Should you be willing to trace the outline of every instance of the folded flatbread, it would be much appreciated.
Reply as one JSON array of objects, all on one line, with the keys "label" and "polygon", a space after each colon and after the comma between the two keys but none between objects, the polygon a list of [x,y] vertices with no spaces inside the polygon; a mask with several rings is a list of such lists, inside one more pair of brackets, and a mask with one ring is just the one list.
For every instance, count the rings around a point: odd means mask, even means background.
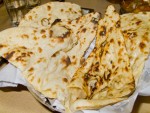
[{"label": "folded flatbread", "polygon": [[78,5],[73,3],[65,2],[50,2],[43,5],[39,6],[38,6],[29,11],[25,16],[23,20],[22,19],[19,25],[20,26],[24,26],[41,27],[49,27],[53,24],[59,21],[64,21],[73,20],[81,16],[82,16],[81,9],[82,8]]},{"label": "folded flatbread", "polygon": [[80,62],[85,52],[96,35],[97,27],[97,23],[100,17],[99,13],[90,13],[72,21],[64,22],[59,22],[55,24],[50,28],[45,28],[23,27],[11,28],[4,31],[0,32],[0,55],[6,59],[11,63],[21,70],[24,76],[29,83],[38,91],[42,93],[45,97],[63,99],[65,95],[63,94],[65,91],[67,83],[69,82],[74,73],[79,67],[81,64]]},{"label": "folded flatbread", "polygon": [[[73,77],[68,87],[69,97],[69,101],[71,101],[66,104],[71,103],[70,108],[73,111],[85,109],[97,109],[110,104],[115,103],[122,100],[127,96],[129,96],[134,90],[134,80],[132,72],[130,65],[128,54],[126,50],[125,43],[121,30],[120,25],[120,18],[119,14],[116,13],[114,8],[113,6],[109,6],[103,19],[100,20],[98,24],[98,29],[97,33],[96,46],[93,51],[87,59],[82,67],[78,69],[74,76]],[[95,101],[98,100],[100,101]]]},{"label": "folded flatbread", "polygon": [[136,14],[132,13],[121,15],[121,27],[124,37],[127,50],[129,56],[130,62],[132,68],[135,81],[136,85],[137,85],[140,75],[143,69],[144,65],[145,62],[148,57],[150,50],[150,12],[141,12]]}]

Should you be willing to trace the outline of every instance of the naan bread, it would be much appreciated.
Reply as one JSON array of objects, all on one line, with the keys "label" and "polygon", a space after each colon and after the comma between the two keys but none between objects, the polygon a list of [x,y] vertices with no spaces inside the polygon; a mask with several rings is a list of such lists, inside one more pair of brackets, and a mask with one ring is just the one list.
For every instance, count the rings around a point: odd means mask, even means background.
[{"label": "naan bread", "polygon": [[[95,48],[82,67],[78,69],[70,83],[68,89],[70,102],[67,101],[66,105],[68,108],[68,104],[71,103],[70,108],[74,111],[84,109],[97,109],[106,105],[110,104],[115,103],[122,100],[125,97],[129,95],[133,92],[134,88],[134,80],[131,69],[128,54],[126,50],[124,39],[121,31],[120,24],[120,19],[119,14],[116,13],[114,8],[113,6],[109,6],[104,17],[104,18],[99,21],[98,29],[97,33],[96,46]],[[94,100],[101,100],[101,102],[98,102]],[[92,102],[92,104],[89,103]]]},{"label": "naan bread", "polygon": [[[70,75],[72,79],[72,75],[73,76],[75,72],[74,68],[75,66],[77,70],[79,66],[80,65],[84,62],[84,58],[82,58],[90,44],[96,36],[97,30],[98,22],[100,18],[100,14],[96,12],[94,13],[87,14],[87,15],[82,17],[82,19],[77,19],[76,21],[72,21],[72,22],[67,24],[66,22],[62,22],[63,24],[67,26],[74,31],[76,31],[78,32],[74,32],[74,35],[75,33],[77,38],[78,36],[78,43],[76,43],[76,46],[71,50],[67,52],[68,56],[69,56],[72,63],[67,69],[68,71],[67,70],[68,75]],[[75,29],[78,29],[78,31],[77,30]]]},{"label": "naan bread", "polygon": [[108,98],[106,99],[93,99],[91,100],[81,99],[74,102],[72,108],[70,109],[74,110],[79,109],[77,110],[90,109],[99,109],[106,106],[114,104],[123,100],[127,98]]},{"label": "naan bread", "polygon": [[[53,61],[53,63],[51,63],[51,66],[55,64],[55,69],[56,71],[53,70],[51,73],[55,76],[63,76],[64,78],[64,82],[62,86],[58,80],[58,78],[57,77],[52,83],[51,85],[51,79],[50,79],[43,84],[43,88],[44,90],[47,86],[53,89],[52,85],[57,84],[55,85],[62,87],[64,84],[65,86],[63,87],[68,87],[66,86],[76,71],[81,65],[83,61],[82,62],[82,58],[85,52],[89,46],[91,42],[92,42],[96,35],[97,25],[97,23],[100,17],[99,13],[92,13],[81,17],[76,20],[74,20],[71,22],[61,22],[57,24],[62,25],[60,26],[66,25],[66,27],[72,30],[74,34],[78,39],[78,40],[75,46],[70,50],[64,53],[66,54],[62,55],[61,56],[62,52],[58,52],[54,55],[52,56],[51,61]],[[61,90],[58,94],[57,97],[59,100],[64,101],[64,97],[66,97],[66,95],[65,91]],[[45,91],[43,90],[44,94],[49,95],[49,91],[45,90]],[[66,65],[61,65],[62,63],[60,62],[66,62]],[[59,77],[60,79],[62,78],[60,77]]]},{"label": "naan bread", "polygon": [[[51,36],[50,32],[53,32],[54,35],[56,31],[52,29],[53,27],[50,29],[40,29],[29,27],[20,27],[12,28],[5,30],[0,33],[0,56],[1,56],[8,60],[22,71],[26,70],[28,66],[32,65],[34,60],[35,59],[41,57],[41,58],[47,55],[47,57],[51,57],[52,55],[58,51],[63,50],[70,50],[74,43],[77,43],[72,41],[77,41],[73,35],[72,31],[69,30],[64,27],[60,27],[59,25],[58,29],[60,29],[64,32],[58,36],[53,35]],[[69,34],[64,36],[66,37],[63,37],[65,33],[66,34]]]},{"label": "naan bread", "polygon": [[[85,52],[95,37],[96,36],[97,24],[100,16],[99,13],[90,13],[72,21],[64,22],[59,22],[55,24],[50,28],[44,28],[24,27],[20,27],[8,29],[4,31],[0,32],[0,56],[5,58],[11,63],[20,69],[27,80],[36,90],[42,93],[45,97],[54,98],[58,98],[59,100],[63,100],[65,96],[64,93],[68,83],[76,70],[81,65],[80,61]],[[75,53],[78,52],[78,54]]]},{"label": "naan bread", "polygon": [[128,54],[130,59],[130,63],[132,68],[135,81],[136,85],[137,85],[140,75],[143,69],[144,65],[145,62],[148,57],[150,50],[150,12],[141,12],[136,14],[132,13],[121,15],[121,26],[123,33]]},{"label": "naan bread", "polygon": [[23,20],[22,19],[19,25],[20,26],[26,26],[39,27],[46,26],[44,27],[49,27],[54,23],[58,21],[64,21],[73,20],[81,16],[82,16],[81,9],[81,7],[79,5],[67,2],[50,2],[43,5],[39,6],[38,6],[29,11],[25,16]]}]

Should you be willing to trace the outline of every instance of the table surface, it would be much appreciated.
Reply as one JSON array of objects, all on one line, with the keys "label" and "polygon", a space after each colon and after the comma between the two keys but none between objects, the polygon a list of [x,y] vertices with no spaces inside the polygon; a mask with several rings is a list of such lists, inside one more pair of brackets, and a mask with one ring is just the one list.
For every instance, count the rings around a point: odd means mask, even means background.
[{"label": "table surface", "polygon": [[[0,113],[51,113],[48,109],[37,101],[30,93],[26,88],[22,86],[18,86],[17,88],[0,88]],[[104,14],[106,8],[110,3],[105,0],[65,0],[67,1],[76,3],[80,5],[85,8],[91,8],[95,10]],[[149,110],[150,104],[150,97],[144,97],[138,96],[138,97],[135,103],[132,113],[150,113],[150,108]],[[4,29],[12,27],[11,24],[11,23],[4,5],[0,7],[0,31],[4,30]],[[51,0],[41,0],[43,4],[50,1]],[[116,8],[117,11],[119,11],[119,5],[115,4],[114,4]]]}]

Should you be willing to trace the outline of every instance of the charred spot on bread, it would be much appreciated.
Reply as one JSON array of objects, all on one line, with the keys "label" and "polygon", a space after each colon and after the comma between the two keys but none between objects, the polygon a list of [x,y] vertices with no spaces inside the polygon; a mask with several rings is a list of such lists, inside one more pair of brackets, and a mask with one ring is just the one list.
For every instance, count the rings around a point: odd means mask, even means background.
[{"label": "charred spot on bread", "polygon": [[55,21],[51,24],[52,26],[57,24],[57,23],[61,22],[61,19],[55,19]]},{"label": "charred spot on bread", "polygon": [[4,56],[6,60],[9,60],[12,56],[13,58],[13,56],[15,53],[15,51],[11,51],[13,52],[8,53],[7,52]]},{"label": "charred spot on bread", "polygon": [[7,45],[1,44],[0,45],[0,49],[5,48],[3,47],[7,47]]},{"label": "charred spot on bread", "polygon": [[106,27],[105,26],[101,26],[101,30],[102,29],[99,34],[101,36],[105,36],[106,34]]},{"label": "charred spot on bread", "polygon": [[51,6],[47,6],[47,10],[50,11],[51,10]]},{"label": "charred spot on bread", "polygon": [[91,21],[93,24],[97,24],[98,23],[98,19],[93,17]]}]

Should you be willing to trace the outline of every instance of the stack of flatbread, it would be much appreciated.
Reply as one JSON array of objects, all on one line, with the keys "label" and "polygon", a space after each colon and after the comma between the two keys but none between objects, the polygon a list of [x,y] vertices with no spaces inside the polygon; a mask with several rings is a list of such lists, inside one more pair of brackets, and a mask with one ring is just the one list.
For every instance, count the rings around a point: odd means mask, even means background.
[{"label": "stack of flatbread", "polygon": [[[90,44],[96,36],[97,27],[97,23],[100,17],[100,13],[94,12],[96,13],[91,13],[77,18],[69,21],[63,21],[52,23],[51,27],[39,28],[41,27],[20,26],[15,28],[11,28],[3,31],[0,34],[0,55],[6,59],[15,66],[21,70],[23,75],[26,79],[35,89],[43,94],[47,97],[52,98],[59,98],[59,100],[63,100],[65,96],[64,94],[66,87],[67,83],[68,83],[75,72],[81,65],[84,60],[83,57]],[[58,3],[62,5],[70,4],[72,3]],[[51,3],[58,5],[57,1],[56,3]]]},{"label": "stack of flatbread", "polygon": [[[31,10],[20,23],[19,27],[8,29],[0,32],[0,56],[8,60],[12,64],[21,70],[23,76],[34,88],[46,97],[51,99],[54,98],[59,100],[65,107],[65,112],[72,112],[85,109],[100,109],[101,107],[121,101],[129,97],[133,93],[135,89],[144,66],[145,61],[149,55],[150,47],[150,32],[149,34],[150,27],[149,23],[150,19],[150,13],[127,14],[120,16],[115,10],[113,6],[109,6],[106,11],[104,17],[100,20],[100,13],[95,12],[84,15],[82,15],[80,6],[71,3],[61,2],[53,2],[40,6],[39,6]],[[86,60],[84,56],[91,43],[96,36],[96,42],[95,47]]]},{"label": "stack of flatbread", "polygon": [[[70,97],[70,102],[68,103],[74,103],[72,104],[71,105],[71,110],[75,110],[86,109],[86,108],[91,109],[97,109],[105,105],[111,104],[120,101],[124,97],[129,95],[134,89],[134,80],[131,68],[129,59],[125,45],[125,43],[120,27],[120,19],[119,14],[116,13],[114,8],[113,6],[109,6],[103,19],[102,18],[99,22],[97,34],[96,45],[93,52],[90,55],[82,67],[78,69],[78,70],[75,74],[69,85]],[[81,92],[80,94],[77,92]]]},{"label": "stack of flatbread", "polygon": [[69,94],[68,99],[66,102],[66,108],[68,108],[68,112],[73,111],[87,109],[98,109],[104,106],[118,102],[126,98],[131,95],[135,88],[138,82],[139,78],[144,66],[144,64],[148,57],[150,50],[150,12],[143,13],[141,12],[137,14],[126,14],[119,16],[115,10],[113,6],[109,6],[106,11],[104,18],[99,21],[96,40],[96,44],[94,49],[83,65],[77,70],[68,86],[68,92]]}]

